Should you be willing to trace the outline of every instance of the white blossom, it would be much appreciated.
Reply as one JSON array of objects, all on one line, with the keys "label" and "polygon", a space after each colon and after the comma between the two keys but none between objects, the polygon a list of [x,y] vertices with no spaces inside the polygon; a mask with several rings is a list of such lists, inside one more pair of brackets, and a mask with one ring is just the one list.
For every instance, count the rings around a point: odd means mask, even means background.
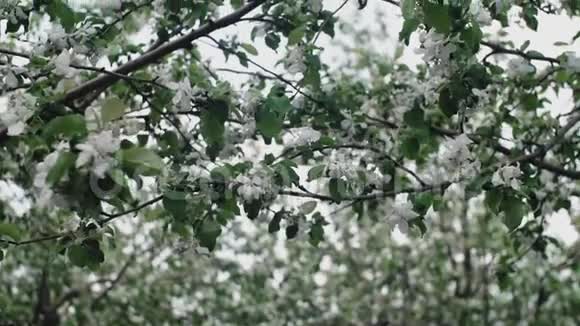
[{"label": "white blossom", "polygon": [[388,175],[384,175],[376,171],[370,171],[366,174],[366,178],[368,185],[372,185],[376,187],[381,187],[386,184],[390,182],[392,176]]},{"label": "white blossom", "polygon": [[5,80],[5,84],[10,88],[14,88],[18,86],[18,80],[13,72],[9,70],[6,75]]},{"label": "white blossom", "polygon": [[34,108],[36,104],[36,98],[28,93],[22,94],[12,94],[9,98],[8,105],[5,112],[0,113],[0,123],[7,128],[7,134],[10,136],[16,136],[24,133],[27,126],[26,122],[34,113]]},{"label": "white blossom", "polygon": [[54,205],[55,197],[54,192],[47,183],[47,179],[48,175],[58,160],[59,157],[62,152],[69,149],[69,145],[65,142],[61,142],[56,146],[56,150],[46,156],[42,162],[37,164],[35,168],[35,173],[33,183],[36,200],[36,206],[41,209],[50,207]]},{"label": "white blossom", "polygon": [[443,163],[448,166],[459,166],[471,158],[471,153],[468,147],[472,142],[466,134],[462,134],[454,138],[449,139],[443,143],[443,151],[440,158]]},{"label": "white blossom", "polygon": [[420,83],[416,82],[412,84],[414,86],[416,93],[422,95],[427,105],[431,105],[435,104],[439,100],[439,96],[441,87],[447,80],[441,76],[433,75],[426,80]]},{"label": "white blossom", "polygon": [[491,23],[492,19],[490,12],[483,5],[480,0],[473,0],[470,5],[470,11],[471,13],[475,18],[478,23],[482,25],[488,25]]},{"label": "white blossom", "polygon": [[160,16],[164,16],[165,15],[165,11],[166,1],[164,0],[154,0],[153,3],[154,12]]},{"label": "white blossom", "polygon": [[536,196],[541,200],[545,198],[548,194],[553,192],[557,189],[557,185],[554,181],[554,174],[548,171],[544,170],[542,170],[540,174],[540,183],[542,186],[542,188],[535,191]]},{"label": "white blossom", "polygon": [[278,187],[274,183],[272,172],[268,169],[263,167],[254,167],[247,173],[236,177],[233,185],[238,186],[237,191],[238,195],[242,197],[247,203],[255,200],[272,198],[278,193]]},{"label": "white blossom", "polygon": [[580,57],[575,54],[577,53],[573,52],[566,52],[565,54],[565,58],[561,64],[567,70],[572,73],[580,73]]},{"label": "white blossom", "polygon": [[323,7],[322,0],[308,0],[308,4],[310,8],[313,12],[317,13],[321,12]]},{"label": "white blossom", "polygon": [[123,133],[126,135],[135,135],[139,133],[143,128],[144,124],[141,120],[133,118],[124,118],[118,122],[119,126],[123,129]]},{"label": "white blossom", "polygon": [[504,10],[505,9],[509,8],[509,7],[511,4],[512,0],[495,0],[495,4],[498,12],[500,12]]},{"label": "white blossom", "polygon": [[375,115],[377,111],[378,105],[377,100],[373,98],[372,99],[368,99],[363,102],[363,104],[360,109],[361,112],[367,114],[371,115]]},{"label": "white blossom", "polygon": [[172,102],[175,106],[177,111],[189,111],[191,108],[191,100],[200,94],[200,90],[196,87],[192,88],[191,84],[188,78],[178,83],[170,83],[169,87],[177,92],[174,95]]},{"label": "white blossom", "polygon": [[408,234],[409,228],[408,221],[414,218],[420,216],[413,209],[413,205],[406,198],[403,200],[396,200],[386,209],[387,221],[393,231],[397,226],[400,232],[404,234]]},{"label": "white blossom", "polygon": [[420,34],[420,40],[422,44],[422,48],[418,49],[417,53],[418,52],[423,54],[423,60],[426,62],[436,61],[445,66],[449,64],[451,54],[456,51],[457,47],[445,35],[437,32],[432,28],[429,32]]},{"label": "white blossom", "polygon": [[289,51],[287,57],[284,62],[285,67],[288,73],[293,74],[304,73],[307,67],[304,61],[304,50],[301,46],[297,46]]},{"label": "white blossom", "polygon": [[328,164],[327,169],[328,173],[331,178],[343,178],[350,179],[356,177],[356,169],[352,162],[336,160],[333,160]]},{"label": "white blossom", "polygon": [[491,180],[493,185],[496,186],[506,185],[516,190],[520,190],[521,182],[517,179],[523,175],[519,167],[520,166],[505,166],[496,171],[493,175]]},{"label": "white blossom", "polygon": [[535,73],[535,67],[527,60],[520,57],[511,59],[508,63],[508,68],[507,72],[509,76],[514,77],[521,77]]},{"label": "white blossom", "polygon": [[304,96],[302,95],[298,95],[300,96],[297,96],[293,99],[291,104],[292,104],[293,107],[300,109],[304,108],[304,107],[306,100]]},{"label": "white blossom", "polygon": [[242,107],[246,114],[251,115],[253,115],[258,107],[262,100],[262,95],[259,90],[258,90],[254,88],[251,88],[243,94],[242,101]]},{"label": "white blossom", "polygon": [[293,128],[288,131],[288,134],[292,137],[285,143],[289,146],[302,146],[310,144],[319,140],[321,136],[320,132],[310,127],[301,127],[299,128]]},{"label": "white blossom", "polygon": [[120,149],[120,139],[114,136],[112,130],[105,130],[98,133],[89,135],[86,142],[76,145],[76,148],[80,150],[81,152],[78,157],[76,163],[76,167],[79,168],[87,165],[92,162],[91,171],[101,178],[104,177],[105,172],[113,166],[114,159],[111,155]]},{"label": "white blossom", "polygon": [[490,86],[489,86],[485,89],[481,89],[473,88],[472,91],[473,95],[477,97],[478,99],[478,108],[482,108],[487,106],[491,104],[492,102],[492,92],[494,88],[491,84]]},{"label": "white blossom", "polygon": [[3,19],[7,19],[10,23],[15,24],[20,20],[28,18],[20,6],[18,6],[18,1],[10,0],[3,0],[0,6],[0,15]]},{"label": "white blossom", "polygon": [[55,151],[47,155],[42,162],[36,165],[36,172],[33,184],[36,187],[41,188],[46,186],[46,179],[50,171],[54,165],[57,161],[59,156],[59,151]]},{"label": "white blossom", "polygon": [[442,167],[446,169],[453,180],[458,180],[463,178],[476,176],[481,166],[480,162],[473,156],[468,147],[472,142],[466,134],[462,134],[456,137],[446,140],[442,145],[439,154],[439,159],[442,163]]},{"label": "white blossom", "polygon": [[70,78],[74,76],[76,72],[75,68],[70,67],[71,61],[71,54],[66,50],[64,50],[52,61],[55,66],[54,73],[58,75],[66,78]]},{"label": "white blossom", "polygon": [[85,111],[85,120],[86,126],[88,131],[95,131],[100,129],[103,127],[102,122],[101,112],[98,108],[94,107],[88,107]]},{"label": "white blossom", "polygon": [[60,24],[56,23],[53,23],[49,28],[46,35],[47,39],[48,40],[58,48],[65,48],[67,44],[67,34],[65,30]]},{"label": "white blossom", "polygon": [[392,100],[394,117],[396,121],[402,121],[405,113],[413,108],[415,100],[417,93],[411,88],[404,89],[398,89],[393,92]]}]

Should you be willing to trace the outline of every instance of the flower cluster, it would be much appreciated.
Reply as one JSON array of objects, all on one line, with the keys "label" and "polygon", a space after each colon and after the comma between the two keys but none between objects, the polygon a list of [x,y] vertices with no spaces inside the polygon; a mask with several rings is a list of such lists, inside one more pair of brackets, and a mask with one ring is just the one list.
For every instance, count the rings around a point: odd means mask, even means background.
[{"label": "flower cluster", "polygon": [[28,19],[28,17],[25,13],[19,5],[18,7],[19,0],[3,0],[0,4],[0,15],[3,19],[6,18],[12,24],[16,24],[19,20]]},{"label": "flower cluster", "polygon": [[567,52],[564,54],[564,58],[561,63],[563,67],[567,70],[572,73],[580,73],[580,57],[575,54],[577,53],[573,52]]},{"label": "flower cluster", "polygon": [[6,109],[6,111],[0,114],[0,124],[5,128],[7,128],[8,135],[12,136],[16,136],[24,133],[27,127],[27,121],[34,113],[37,100],[35,97],[27,93],[22,94],[20,93],[12,93],[8,100],[9,104]]},{"label": "flower cluster", "polygon": [[413,205],[409,202],[407,198],[396,198],[395,200],[387,204],[387,206],[385,209],[385,213],[387,218],[387,222],[393,231],[398,226],[399,231],[404,234],[408,234],[409,229],[409,225],[408,223],[410,220],[419,216],[413,209]]},{"label": "flower cluster", "polygon": [[237,188],[238,195],[242,197],[245,202],[251,202],[257,200],[268,200],[274,197],[279,191],[278,186],[275,185],[274,180],[273,171],[268,168],[255,166],[246,173],[236,177],[232,185]]},{"label": "flower cluster", "polygon": [[178,83],[170,83],[169,88],[175,91],[175,94],[172,101],[175,111],[190,111],[192,106],[191,101],[195,98],[200,97],[202,91],[197,87],[192,87],[190,82],[187,78]]},{"label": "flower cluster", "polygon": [[514,77],[524,77],[534,73],[536,71],[535,67],[531,64],[529,60],[519,57],[511,59],[508,63],[508,70],[507,72],[509,76]]},{"label": "flower cluster", "polygon": [[521,182],[517,179],[522,176],[522,172],[518,166],[504,166],[496,171],[493,175],[491,181],[494,186],[500,186],[504,185],[512,188],[515,190],[520,190]]},{"label": "flower cluster", "polygon": [[115,161],[112,154],[118,151],[120,147],[120,139],[110,130],[103,130],[103,131],[89,135],[85,143],[76,144],[76,148],[81,151],[76,162],[76,167],[78,168],[86,166],[90,164],[92,172],[100,178],[104,177],[105,173],[114,165]]},{"label": "flower cluster", "polygon": [[423,54],[423,60],[427,63],[435,63],[439,71],[444,74],[451,66],[451,55],[457,50],[457,46],[446,36],[437,32],[433,28],[427,32],[423,31],[420,35],[420,40],[422,47],[417,52]]},{"label": "flower cluster", "polygon": [[491,23],[492,19],[490,12],[486,9],[480,0],[475,0],[471,2],[470,7],[470,12],[478,23],[482,25],[488,25]]},{"label": "flower cluster", "polygon": [[50,207],[54,205],[54,198],[55,194],[47,182],[47,178],[50,172],[56,163],[61,153],[70,149],[67,142],[61,142],[55,146],[55,151],[47,155],[42,162],[37,164],[33,184],[35,192],[36,202],[36,206],[41,209]]},{"label": "flower cluster", "polygon": [[301,127],[299,128],[294,128],[287,131],[289,136],[285,143],[286,145],[292,147],[303,146],[308,145],[319,140],[321,136],[320,132],[309,127]]},{"label": "flower cluster", "polygon": [[339,159],[331,161],[327,166],[327,169],[329,177],[341,179],[342,178],[346,178],[347,180],[355,178],[357,175],[357,171],[356,167],[352,163],[347,160],[337,160]]},{"label": "flower cluster", "polygon": [[66,50],[62,50],[62,51],[53,61],[54,67],[55,65],[54,72],[56,75],[61,76],[65,78],[71,78],[76,74],[76,70],[70,66],[71,64],[72,56],[70,52]]},{"label": "flower cluster", "polygon": [[444,167],[451,175],[454,180],[457,180],[461,178],[475,175],[480,167],[480,163],[472,154],[468,146],[473,143],[466,134],[462,134],[454,138],[449,139],[442,144],[439,155],[439,159]]},{"label": "flower cluster", "polygon": [[299,73],[303,73],[306,71],[307,67],[304,61],[304,48],[300,46],[296,46],[288,52],[287,56],[284,62],[284,65],[287,70],[287,72],[294,75]]}]

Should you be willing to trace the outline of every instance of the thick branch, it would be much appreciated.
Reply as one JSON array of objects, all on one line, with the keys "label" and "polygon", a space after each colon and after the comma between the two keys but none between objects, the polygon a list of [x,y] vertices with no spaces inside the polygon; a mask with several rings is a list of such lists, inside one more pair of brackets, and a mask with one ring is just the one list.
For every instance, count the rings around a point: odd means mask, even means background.
[{"label": "thick branch", "polygon": [[[245,6],[230,14],[225,16],[214,22],[210,22],[171,42],[165,44],[119,67],[114,72],[118,74],[126,75],[155,62],[172,53],[177,50],[189,47],[193,41],[212,32],[236,23],[242,17],[265,2],[265,0],[256,0],[249,3]],[[109,74],[97,77],[73,89],[64,96],[62,100],[65,103],[70,103],[85,96],[95,90],[108,87],[121,79],[117,76]]]}]

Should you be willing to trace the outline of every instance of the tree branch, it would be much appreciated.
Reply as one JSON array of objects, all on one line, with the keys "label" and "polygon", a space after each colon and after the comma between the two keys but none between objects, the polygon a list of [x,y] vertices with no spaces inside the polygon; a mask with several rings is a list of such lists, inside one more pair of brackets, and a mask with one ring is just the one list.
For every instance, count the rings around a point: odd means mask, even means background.
[{"label": "tree branch", "polygon": [[[114,73],[125,75],[140,69],[157,61],[177,50],[189,47],[193,41],[212,32],[236,23],[242,17],[265,2],[267,0],[254,0],[243,7],[213,22],[208,23],[175,40],[160,46],[153,50],[146,53],[135,59],[124,64],[115,70]],[[69,104],[76,100],[81,98],[95,90],[109,87],[120,79],[118,76],[108,74],[97,77],[71,90],[62,98],[62,102]]]},{"label": "tree branch", "polygon": [[497,54],[507,54],[516,55],[524,58],[531,61],[531,60],[544,61],[549,62],[553,64],[559,64],[560,62],[558,59],[541,55],[532,54],[522,51],[513,49],[509,49],[502,46],[498,44],[486,41],[482,41],[479,43],[489,48],[493,51],[486,56]]},{"label": "tree branch", "polygon": [[116,277],[112,280],[108,287],[98,296],[92,301],[91,306],[91,310],[95,310],[95,307],[96,309],[98,303],[105,298],[108,294],[120,281],[127,271],[131,264],[135,261],[136,256],[136,252],[129,257],[129,258],[118,273]]}]

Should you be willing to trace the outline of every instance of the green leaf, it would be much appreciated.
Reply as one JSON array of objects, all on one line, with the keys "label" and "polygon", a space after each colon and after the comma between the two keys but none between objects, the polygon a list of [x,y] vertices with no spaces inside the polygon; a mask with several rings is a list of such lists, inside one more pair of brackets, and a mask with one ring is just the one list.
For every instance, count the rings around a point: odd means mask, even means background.
[{"label": "green leaf", "polygon": [[411,18],[409,19],[405,19],[401,30],[399,34],[399,40],[404,42],[407,45],[409,45],[411,35],[419,26],[420,25],[420,21],[416,18]]},{"label": "green leaf", "polygon": [[202,247],[206,247],[209,251],[213,251],[215,249],[217,241],[217,237],[221,234],[221,225],[215,221],[209,219],[204,221],[199,232],[198,232],[197,236],[199,240]]},{"label": "green leaf", "polygon": [[324,165],[319,165],[312,167],[308,172],[308,181],[312,181],[317,179],[323,176],[326,166]]},{"label": "green leaf", "polygon": [[508,228],[511,232],[521,224],[523,218],[529,210],[527,204],[524,203],[522,199],[511,193],[505,193],[502,200],[500,204],[500,208],[504,213],[504,223]]},{"label": "green leaf", "polygon": [[316,209],[317,205],[317,201],[308,201],[300,205],[300,210],[302,214],[307,215],[311,213]]},{"label": "green leaf", "polygon": [[243,206],[246,213],[249,219],[253,220],[257,218],[262,207],[262,202],[259,200],[255,200],[251,202],[245,202]]},{"label": "green leaf", "polygon": [[108,122],[116,120],[120,118],[125,114],[126,106],[118,97],[111,97],[104,101],[102,106],[101,111],[103,122]]},{"label": "green leaf", "polygon": [[532,30],[537,31],[538,25],[538,21],[536,17],[536,16],[538,12],[534,5],[530,4],[526,6],[525,5],[523,12],[522,12],[524,20],[525,21],[527,26],[532,29]]},{"label": "green leaf", "polygon": [[276,213],[274,215],[268,226],[268,232],[271,233],[275,233],[279,231],[280,229],[280,223],[285,214],[286,213],[282,210],[283,211],[279,211]]},{"label": "green leaf", "polygon": [[64,28],[67,32],[71,32],[73,29],[77,20],[77,18],[73,10],[61,0],[53,0],[47,8],[48,13],[52,19],[58,19]]},{"label": "green leaf", "polygon": [[19,241],[21,238],[21,230],[15,224],[5,223],[0,223],[0,236],[7,236],[14,240],[15,241]]},{"label": "green leaf", "polygon": [[420,108],[417,107],[404,113],[404,117],[403,117],[405,122],[411,127],[416,128],[421,128],[425,126],[424,117],[424,111]]},{"label": "green leaf", "polygon": [[265,37],[265,42],[267,46],[273,50],[277,50],[278,47],[281,41],[280,37],[277,34],[273,33],[268,33]]},{"label": "green leaf", "polygon": [[320,223],[316,223],[311,226],[311,228],[309,232],[309,243],[315,247],[317,247],[318,246],[320,242],[324,240],[324,229],[322,224]]},{"label": "green leaf", "polygon": [[208,103],[208,108],[201,113],[201,133],[208,145],[207,153],[213,161],[219,152],[223,148],[224,142],[225,123],[227,120],[229,112],[229,107],[226,101],[220,100],[213,100]]},{"label": "green leaf", "polygon": [[[524,51],[528,48],[531,42],[529,41],[531,40],[527,40],[520,46],[519,50],[523,52]],[[564,45],[567,45],[567,43],[564,43]]]},{"label": "green leaf", "polygon": [[256,117],[256,127],[264,137],[269,138],[273,138],[277,137],[282,130],[283,126],[283,122],[278,115],[273,112],[269,111],[265,106],[257,110]]},{"label": "green leaf", "polygon": [[183,9],[185,4],[184,1],[180,0],[165,0],[167,9],[172,13],[177,13],[182,9]]},{"label": "green leaf", "polygon": [[416,159],[418,158],[420,153],[419,153],[421,145],[417,137],[413,136],[406,136],[401,143],[401,145],[400,149],[402,154],[406,157],[410,159]]},{"label": "green leaf", "polygon": [[69,259],[72,264],[78,267],[82,267],[86,266],[87,262],[88,259],[86,255],[86,251],[84,249],[81,245],[73,245],[67,249],[67,255]]},{"label": "green leaf", "polygon": [[483,34],[479,26],[476,22],[472,22],[472,25],[461,32],[461,38],[472,52],[474,54],[478,52],[480,47],[480,43],[482,39]]},{"label": "green leaf", "polygon": [[264,105],[269,111],[274,112],[280,115],[284,115],[292,109],[292,105],[288,97],[283,95],[284,96],[279,96],[275,94],[269,94],[264,104]]},{"label": "green leaf", "polygon": [[151,176],[159,175],[163,169],[165,165],[161,157],[160,157],[153,151],[143,147],[133,147],[119,151],[119,161],[120,159],[124,166],[134,170],[142,175]]},{"label": "green leaf", "polygon": [[171,192],[166,194],[163,198],[163,205],[166,210],[173,216],[175,220],[179,221],[183,221],[187,220],[186,215],[187,217],[187,202],[184,197],[184,193],[175,192]]},{"label": "green leaf", "polygon": [[484,202],[487,208],[489,209],[495,214],[499,213],[500,209],[500,205],[503,197],[503,194],[499,189],[495,188],[486,191],[485,198]]},{"label": "green leaf", "polygon": [[319,90],[321,82],[320,74],[319,70],[314,68],[313,66],[309,65],[308,68],[304,74],[304,78],[303,81],[305,85],[310,85],[314,88]]},{"label": "green leaf", "polygon": [[296,44],[300,42],[304,36],[305,32],[306,31],[305,26],[299,26],[291,31],[288,36],[288,45],[292,45]]},{"label": "green leaf", "polygon": [[67,255],[72,264],[79,267],[88,267],[92,269],[96,267],[100,264],[104,262],[104,253],[101,251],[99,242],[93,239],[88,239],[83,241],[80,245],[74,245],[70,246],[67,250]]},{"label": "green leaf", "polygon": [[239,61],[241,65],[247,68],[248,68],[248,58],[245,52],[239,51],[235,53],[238,58]]},{"label": "green leaf", "polygon": [[431,1],[423,1],[423,10],[425,23],[429,26],[433,27],[438,32],[444,34],[449,34],[451,27],[451,23],[449,13],[449,6],[430,2]]},{"label": "green leaf", "polygon": [[232,6],[234,9],[238,9],[242,7],[244,3],[244,0],[230,0],[230,2]]},{"label": "green leaf", "polygon": [[346,182],[344,180],[336,178],[331,178],[329,182],[329,192],[331,196],[336,202],[340,202],[342,198],[344,198],[346,194],[347,186]]},{"label": "green leaf", "polygon": [[257,110],[255,118],[256,118],[256,127],[268,142],[269,139],[277,137],[282,130],[284,117],[287,112],[292,108],[290,101],[287,96],[278,96],[275,92],[271,92],[262,106]]},{"label": "green leaf", "polygon": [[252,45],[248,43],[243,43],[239,45],[249,53],[255,56],[256,55],[258,55],[258,52],[256,48]]},{"label": "green leaf", "polygon": [[76,156],[72,153],[68,152],[61,152],[56,162],[47,175],[46,182],[51,185],[57,184],[68,171],[73,167],[74,167],[75,161]]},{"label": "green leaf", "polygon": [[424,236],[427,232],[427,227],[424,222],[424,218],[420,217],[416,217],[418,218],[411,219],[409,222],[409,226],[412,230],[413,229],[415,228],[419,230],[421,236]]},{"label": "green leaf", "polygon": [[456,114],[459,110],[459,108],[457,100],[453,98],[450,90],[449,87],[445,87],[441,90],[439,98],[439,107],[444,114],[448,117],[451,117]]},{"label": "green leaf", "polygon": [[296,223],[286,227],[285,232],[287,239],[292,239],[296,237],[298,233],[299,229],[299,227],[298,223]]},{"label": "green leaf", "polygon": [[401,0],[400,2],[400,6],[402,14],[405,19],[406,20],[414,17],[415,13],[415,0]]},{"label": "green leaf", "polygon": [[47,123],[43,131],[43,136],[50,141],[51,140],[62,137],[67,138],[80,137],[84,137],[87,133],[86,124],[84,116],[77,114],[71,114],[73,115],[60,116],[53,119]]}]

